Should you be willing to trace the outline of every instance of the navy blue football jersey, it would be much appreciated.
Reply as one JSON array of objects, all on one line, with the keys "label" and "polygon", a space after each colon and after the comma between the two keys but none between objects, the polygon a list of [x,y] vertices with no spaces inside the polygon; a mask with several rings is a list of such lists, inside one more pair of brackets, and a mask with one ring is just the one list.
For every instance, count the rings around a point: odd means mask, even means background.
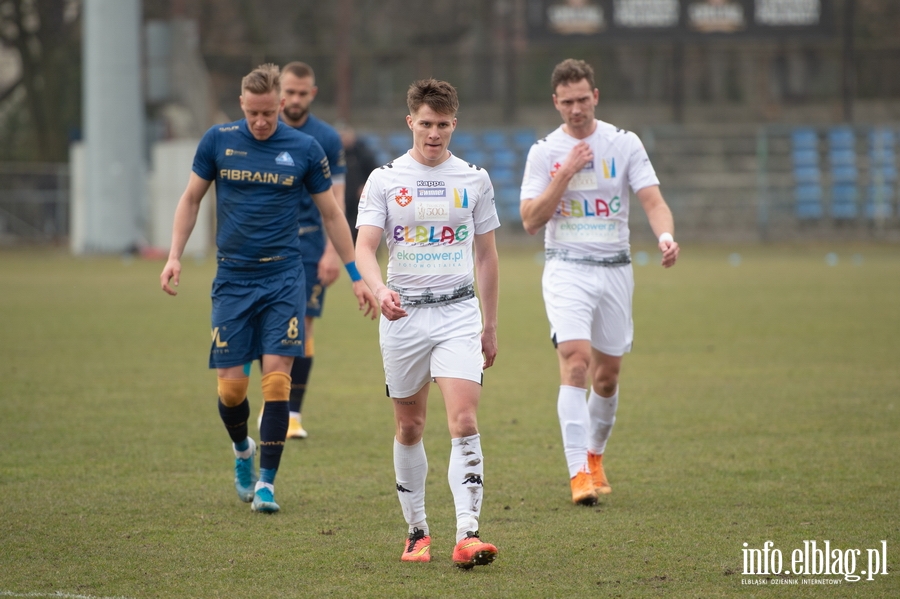
[{"label": "navy blue football jersey", "polygon": [[275,263],[295,263],[301,259],[301,245],[296,228],[302,214],[310,210],[318,211],[309,195],[324,192],[331,187],[330,167],[324,151],[315,139],[280,122],[272,136],[262,141],[256,140],[249,131],[246,118],[232,123],[213,126],[203,136],[195,154],[193,172],[204,180],[215,181],[217,226],[216,236],[219,276],[252,272],[263,265]]}]

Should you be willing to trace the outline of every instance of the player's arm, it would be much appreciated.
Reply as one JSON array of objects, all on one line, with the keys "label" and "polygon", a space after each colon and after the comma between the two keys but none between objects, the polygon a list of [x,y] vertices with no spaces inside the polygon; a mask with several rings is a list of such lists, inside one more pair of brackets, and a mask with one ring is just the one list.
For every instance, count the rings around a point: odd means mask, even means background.
[{"label": "player's arm", "polygon": [[355,261],[353,242],[348,223],[335,198],[331,188],[320,193],[312,194],[312,198],[321,213],[324,227],[328,236],[333,242],[338,255],[345,265],[352,280],[353,293],[357,298],[360,310],[365,310],[365,315],[374,319],[377,315],[377,304],[374,297],[359,275]]},{"label": "player's arm", "polygon": [[381,312],[388,320],[395,320],[407,316],[406,312],[401,306],[401,299],[397,292],[387,287],[384,283],[380,266],[377,260],[376,252],[383,234],[383,229],[372,225],[360,225],[358,229],[356,249],[356,262],[361,276],[374,295]]},{"label": "player's arm", "polygon": [[651,227],[658,240],[658,246],[662,254],[662,265],[666,268],[673,266],[677,259],[679,252],[679,245],[674,240],[674,220],[670,209],[662,196],[658,185],[652,185],[638,190],[636,194],[648,218]]},{"label": "player's arm", "polygon": [[488,368],[493,365],[498,350],[497,335],[499,288],[499,262],[494,231],[476,235],[474,239],[475,253],[475,274],[482,308],[483,328],[481,339],[484,358],[483,368]]},{"label": "player's arm", "polygon": [[[180,199],[175,212],[171,245],[167,262],[160,276],[161,288],[167,293],[174,296],[178,294],[173,288],[179,286],[181,268],[180,259],[190,235],[196,223],[201,201],[208,190],[211,183],[192,172],[187,186]],[[171,279],[172,287],[168,284]]]},{"label": "player's arm", "polygon": [[593,153],[589,145],[582,141],[575,145],[554,175],[546,189],[537,197],[525,200],[520,203],[520,212],[524,229],[532,235],[539,231],[553,216],[571,179],[593,159]]},{"label": "player's arm", "polygon": [[[318,264],[318,278],[327,287],[337,280],[340,274],[341,264],[341,259],[330,237],[326,236],[326,244],[324,252]],[[342,213],[346,214],[345,197],[345,187],[344,176],[332,176],[332,191],[339,207]]]}]

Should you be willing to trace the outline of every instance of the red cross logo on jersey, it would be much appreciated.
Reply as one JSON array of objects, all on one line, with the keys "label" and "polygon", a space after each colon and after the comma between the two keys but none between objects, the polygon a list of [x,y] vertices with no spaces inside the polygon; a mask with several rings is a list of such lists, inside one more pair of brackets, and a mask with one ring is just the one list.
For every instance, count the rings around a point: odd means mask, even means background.
[{"label": "red cross logo on jersey", "polygon": [[555,175],[562,165],[558,162],[555,162],[550,172],[550,174],[551,178],[555,177]]},{"label": "red cross logo on jersey", "polygon": [[399,191],[399,195],[395,195],[395,201],[402,207],[404,207],[411,203],[412,199],[412,196],[407,188],[401,188]]}]

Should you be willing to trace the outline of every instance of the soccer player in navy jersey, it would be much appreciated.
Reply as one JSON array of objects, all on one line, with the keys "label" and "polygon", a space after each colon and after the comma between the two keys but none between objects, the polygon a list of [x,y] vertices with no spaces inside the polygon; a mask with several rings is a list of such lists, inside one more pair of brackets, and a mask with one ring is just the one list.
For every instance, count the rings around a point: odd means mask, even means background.
[{"label": "soccer player in navy jersey", "polygon": [[[160,276],[161,289],[173,296],[180,281],[182,253],[195,224],[201,200],[214,180],[216,185],[217,230],[216,235],[218,270],[212,286],[211,344],[209,366],[217,371],[220,415],[232,441],[235,454],[235,486],[240,498],[258,512],[276,512],[280,509],[274,498],[274,482],[287,433],[291,367],[295,357],[305,354],[303,324],[305,308],[304,274],[297,225],[305,200],[304,187],[322,215],[323,224],[353,280],[353,292],[366,315],[373,311],[374,299],[356,270],[350,230],[331,190],[329,163],[320,145],[312,138],[280,122],[280,74],[277,66],[266,63],[243,78],[240,102],[245,119],[208,129],[198,145],[189,181],[176,209],[169,258]],[[257,359],[262,359],[262,400],[268,404],[260,428],[260,469],[257,477],[254,464],[256,444],[248,435],[249,404],[247,394],[249,379],[243,366]]]},{"label": "soccer player in navy jersey", "polygon": [[[300,237],[302,257],[306,279],[305,354],[294,359],[291,375],[292,380],[289,407],[290,417],[287,438],[303,439],[309,435],[302,425],[301,415],[303,402],[313,362],[315,348],[314,337],[314,318],[321,318],[327,288],[337,279],[340,273],[341,262],[333,244],[325,234],[320,213],[312,202],[306,202],[301,213],[298,232]],[[331,168],[332,188],[339,205],[345,212],[345,182],[346,164],[341,138],[334,128],[310,113],[310,107],[317,94],[314,70],[304,62],[291,62],[284,66],[281,73],[281,96],[284,101],[281,114],[281,120],[292,127],[315,138],[323,148]],[[261,422],[262,410],[259,417]]]}]

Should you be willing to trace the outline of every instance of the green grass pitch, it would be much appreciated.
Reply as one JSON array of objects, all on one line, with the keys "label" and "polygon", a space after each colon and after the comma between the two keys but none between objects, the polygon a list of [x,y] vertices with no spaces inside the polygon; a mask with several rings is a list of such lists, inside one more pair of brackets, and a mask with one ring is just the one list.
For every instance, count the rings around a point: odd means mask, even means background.
[{"label": "green grass pitch", "polygon": [[[425,440],[430,466],[426,504],[434,543],[431,564],[400,564],[405,527],[394,488],[391,448],[393,429],[390,403],[385,397],[376,325],[356,313],[346,276],[330,291],[324,317],[317,325],[317,356],[303,417],[310,439],[288,443],[276,483],[280,514],[260,516],[238,501],[232,485],[233,455],[215,406],[215,374],[206,368],[209,340],[209,289],[215,261],[186,261],[178,298],[159,291],[160,262],[106,258],[73,258],[59,251],[0,251],[0,543],[0,596],[120,598],[351,597],[899,597],[900,588],[900,250],[892,245],[685,247],[674,270],[650,264],[635,267],[635,346],[623,364],[619,416],[605,459],[614,493],[595,508],[571,506],[555,406],[558,372],[542,304],[537,246],[501,246],[500,351],[496,365],[487,371],[479,415],[486,465],[482,534],[501,549],[495,564],[464,573],[451,565],[455,517],[446,478],[449,443],[441,395],[434,386]],[[772,541],[790,567],[790,553],[810,540],[862,551],[857,570],[865,568],[866,549],[886,546],[888,575],[827,586],[773,584],[793,577],[743,575],[745,550]],[[254,423],[260,400],[258,369],[254,369],[250,387]]]}]

